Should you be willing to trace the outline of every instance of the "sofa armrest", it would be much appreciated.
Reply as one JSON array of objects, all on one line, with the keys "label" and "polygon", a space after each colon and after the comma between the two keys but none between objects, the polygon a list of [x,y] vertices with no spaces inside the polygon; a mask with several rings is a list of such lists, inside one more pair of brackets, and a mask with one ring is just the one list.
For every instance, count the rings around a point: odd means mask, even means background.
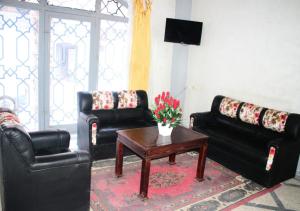
[{"label": "sofa armrest", "polygon": [[288,117],[285,128],[285,133],[287,134],[296,141],[300,141],[300,115],[298,114],[291,113]]},{"label": "sofa armrest", "polygon": [[48,130],[43,131],[31,132],[29,134],[31,137],[32,142],[33,146],[35,152],[39,152],[41,150],[46,150],[54,152],[59,152],[63,150],[68,150],[70,141],[70,136],[69,132],[61,130],[52,131]]},{"label": "sofa armrest", "polygon": [[42,170],[54,168],[63,167],[72,165],[76,165],[84,163],[90,163],[90,156],[88,152],[78,150],[80,151],[69,152],[43,156],[36,156],[35,159],[36,162],[31,165],[31,170],[35,171],[40,170],[38,171]]},{"label": "sofa armrest", "polygon": [[153,125],[157,125],[156,121],[153,119],[151,110],[147,109],[144,111],[144,117],[146,121],[147,122],[152,124]]},{"label": "sofa armrest", "polygon": [[[300,141],[296,141],[286,137],[282,137],[284,138],[279,138],[271,140],[268,144],[268,151],[269,155],[268,160],[266,165],[268,165],[268,161],[272,166],[272,171],[283,171],[284,168],[288,169],[293,167],[293,165],[295,169],[297,166],[300,150]],[[275,149],[275,154],[271,161],[269,160],[272,147]],[[289,170],[284,170],[287,171]]]},{"label": "sofa armrest", "polygon": [[200,112],[196,113],[192,113],[190,116],[190,126],[191,128],[199,126],[204,126],[209,122],[207,121],[211,120],[212,116],[211,112]]},{"label": "sofa armrest", "polygon": [[93,114],[88,114],[81,112],[79,112],[79,119],[86,123],[90,125],[94,123],[98,124],[98,117]]},{"label": "sofa armrest", "polygon": [[86,150],[90,152],[90,147],[92,144],[92,138],[93,126],[94,124],[94,129],[97,129],[99,126],[99,122],[97,116],[96,116],[92,114],[88,114],[81,112],[79,112],[78,120],[77,125],[77,144],[80,150]]},{"label": "sofa armrest", "polygon": [[273,147],[278,151],[282,150],[286,150],[300,154],[300,141],[296,141],[289,138],[279,138],[271,140],[268,144],[268,148],[269,150],[272,146]]}]

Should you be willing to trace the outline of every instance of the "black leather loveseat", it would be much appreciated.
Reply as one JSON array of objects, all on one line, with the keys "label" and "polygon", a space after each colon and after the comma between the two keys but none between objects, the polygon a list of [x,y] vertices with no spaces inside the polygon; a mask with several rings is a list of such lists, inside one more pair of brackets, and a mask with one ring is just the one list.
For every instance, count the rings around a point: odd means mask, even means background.
[{"label": "black leather loveseat", "polygon": [[66,131],[42,131],[27,133],[25,129],[21,126],[13,115],[8,112],[4,113],[0,112],[0,191],[2,210],[5,211],[81,211],[88,211],[90,206],[90,196],[91,166],[90,157],[88,151],[69,151],[70,134]]},{"label": "black leather loveseat", "polygon": [[300,149],[300,115],[290,113],[282,112],[256,106],[252,104],[242,102],[222,96],[216,96],[213,101],[210,112],[196,113],[191,114],[190,118],[192,129],[209,135],[208,157],[241,174],[247,178],[251,179],[264,186],[269,187],[295,176]]},{"label": "black leather loveseat", "polygon": [[[152,117],[151,112],[148,108],[148,100],[147,93],[142,90],[136,90],[137,103],[135,108],[119,108],[120,92],[112,92],[113,100],[113,104],[111,108],[100,109],[94,108],[93,110],[93,93],[87,92],[78,92],[78,108],[79,108],[77,129],[78,141],[78,146],[82,149],[89,150],[94,160],[110,158],[115,157],[116,148],[117,130],[152,126],[156,124]],[[132,153],[126,148],[123,154],[127,155]]]}]

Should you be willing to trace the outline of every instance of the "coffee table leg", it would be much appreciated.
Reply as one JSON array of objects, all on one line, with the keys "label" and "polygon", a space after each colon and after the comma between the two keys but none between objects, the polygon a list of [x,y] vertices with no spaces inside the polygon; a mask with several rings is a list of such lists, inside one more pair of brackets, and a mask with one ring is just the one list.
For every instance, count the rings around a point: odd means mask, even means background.
[{"label": "coffee table leg", "polygon": [[198,161],[197,168],[196,179],[199,181],[203,181],[205,165],[207,150],[207,143],[205,143],[201,148],[200,146]]},{"label": "coffee table leg", "polygon": [[122,175],[123,159],[123,144],[121,142],[117,141],[116,146],[116,159],[115,170],[115,174],[117,177],[121,177]]},{"label": "coffee table leg", "polygon": [[141,176],[140,185],[140,197],[143,198],[148,198],[148,193],[149,177],[151,162],[151,160],[149,159],[143,159],[142,162]]},{"label": "coffee table leg", "polygon": [[176,164],[175,160],[176,154],[175,153],[170,155],[169,156],[169,162],[167,162],[171,165],[172,165]]}]

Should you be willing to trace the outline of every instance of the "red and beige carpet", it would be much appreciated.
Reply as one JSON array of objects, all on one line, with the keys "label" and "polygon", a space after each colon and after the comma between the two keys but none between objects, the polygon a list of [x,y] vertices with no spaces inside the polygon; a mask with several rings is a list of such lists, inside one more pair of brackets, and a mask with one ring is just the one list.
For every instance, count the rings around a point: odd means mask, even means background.
[{"label": "red and beige carpet", "polygon": [[195,180],[195,174],[198,155],[194,153],[187,153],[176,156],[176,165],[169,165],[166,158],[155,160],[151,163],[149,188],[148,193],[149,199],[143,200],[138,197],[140,178],[141,160],[135,156],[125,157],[123,168],[123,176],[119,178],[115,177],[114,172],[114,159],[94,163],[93,167],[92,176],[91,207],[95,211],[106,210],[110,211],[115,210],[133,210],[137,211],[160,210],[230,210],[239,206],[263,194],[273,191],[273,189],[266,189],[249,180],[246,179],[211,160],[207,159],[205,171],[205,179],[202,183]]}]

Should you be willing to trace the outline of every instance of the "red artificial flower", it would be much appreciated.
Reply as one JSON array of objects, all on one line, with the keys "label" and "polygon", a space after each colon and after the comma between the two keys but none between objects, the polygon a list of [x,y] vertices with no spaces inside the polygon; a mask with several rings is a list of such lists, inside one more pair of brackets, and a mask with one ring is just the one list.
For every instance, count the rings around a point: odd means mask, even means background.
[{"label": "red artificial flower", "polygon": [[178,100],[174,100],[173,107],[175,110],[179,107],[180,101]]},{"label": "red artificial flower", "polygon": [[165,100],[165,92],[162,92],[162,97],[161,97],[164,102]]},{"label": "red artificial flower", "polygon": [[174,102],[175,99],[172,97],[169,99],[169,106],[172,106]]},{"label": "red artificial flower", "polygon": [[166,123],[167,119],[165,118],[163,118],[163,122]]},{"label": "red artificial flower", "polygon": [[175,118],[173,118],[172,117],[171,122],[174,122],[175,120]]},{"label": "red artificial flower", "polygon": [[160,100],[159,97],[156,97],[155,100],[156,105],[159,105]]},{"label": "red artificial flower", "polygon": [[167,98],[168,97],[170,96],[170,92],[167,91],[166,94]]},{"label": "red artificial flower", "polygon": [[159,120],[160,118],[160,116],[157,112],[156,116]]}]

